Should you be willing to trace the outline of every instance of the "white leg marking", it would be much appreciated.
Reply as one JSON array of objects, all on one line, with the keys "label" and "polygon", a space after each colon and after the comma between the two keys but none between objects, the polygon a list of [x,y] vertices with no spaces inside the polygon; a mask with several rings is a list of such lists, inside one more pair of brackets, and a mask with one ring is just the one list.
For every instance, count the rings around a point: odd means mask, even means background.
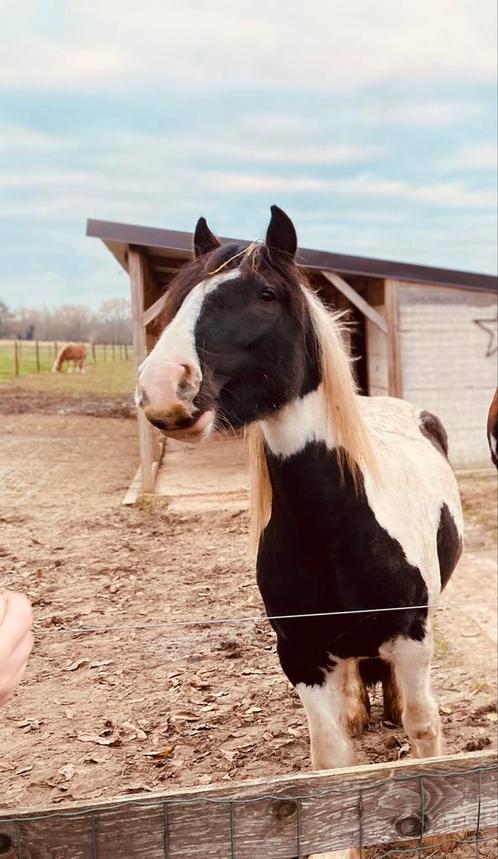
[{"label": "white leg marking", "polygon": [[[349,668],[348,664],[350,660],[345,660],[328,673],[322,686],[298,684],[296,688],[306,712],[310,736],[312,766],[314,770],[327,769],[352,765],[353,753],[346,727],[349,700],[344,693]],[[314,854],[308,859],[356,859],[359,855],[358,850],[350,849]]]},{"label": "white leg marking", "polygon": [[421,642],[406,638],[399,638],[382,646],[379,651],[382,658],[392,663],[403,702],[402,720],[404,728],[413,744],[416,757],[430,757],[442,754],[442,740],[439,710],[431,688],[430,675],[430,668],[432,653],[432,637],[429,631],[427,637]]},{"label": "white leg marking", "polygon": [[308,721],[310,737],[312,767],[316,770],[347,766],[351,765],[353,758],[353,754],[346,727],[347,699],[343,690],[343,680],[340,662],[332,671],[328,672],[323,684],[310,686],[303,683],[297,684],[296,688],[305,709]]}]

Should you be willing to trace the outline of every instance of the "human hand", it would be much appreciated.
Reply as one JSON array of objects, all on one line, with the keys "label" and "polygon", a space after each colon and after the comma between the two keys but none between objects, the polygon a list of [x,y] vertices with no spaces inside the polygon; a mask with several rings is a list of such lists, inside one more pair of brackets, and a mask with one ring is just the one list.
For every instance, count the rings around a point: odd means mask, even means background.
[{"label": "human hand", "polygon": [[28,658],[32,648],[34,639],[31,629],[32,625],[32,613],[30,603],[24,595],[11,591],[5,591],[0,594],[0,706],[4,704],[7,699],[19,684],[24,674]]}]

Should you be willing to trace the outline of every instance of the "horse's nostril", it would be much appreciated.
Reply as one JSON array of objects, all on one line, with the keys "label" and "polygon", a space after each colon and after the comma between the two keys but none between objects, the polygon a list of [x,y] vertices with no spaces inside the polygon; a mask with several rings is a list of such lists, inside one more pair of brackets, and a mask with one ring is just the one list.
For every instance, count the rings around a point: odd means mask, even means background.
[{"label": "horse's nostril", "polygon": [[159,429],[161,430],[165,430],[169,427],[166,421],[160,419],[148,417],[149,422],[154,426]]}]

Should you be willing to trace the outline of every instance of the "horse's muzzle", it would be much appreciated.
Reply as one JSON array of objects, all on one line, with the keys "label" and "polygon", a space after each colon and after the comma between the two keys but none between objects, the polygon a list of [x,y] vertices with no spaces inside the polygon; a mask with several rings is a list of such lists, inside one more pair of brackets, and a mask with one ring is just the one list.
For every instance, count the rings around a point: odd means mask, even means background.
[{"label": "horse's muzzle", "polygon": [[146,360],[140,368],[135,399],[137,406],[143,409],[145,416],[149,422],[168,436],[184,441],[196,441],[207,436],[214,422],[214,413],[208,410],[199,415],[193,401],[200,388],[200,372],[195,366],[170,362],[150,362]]}]

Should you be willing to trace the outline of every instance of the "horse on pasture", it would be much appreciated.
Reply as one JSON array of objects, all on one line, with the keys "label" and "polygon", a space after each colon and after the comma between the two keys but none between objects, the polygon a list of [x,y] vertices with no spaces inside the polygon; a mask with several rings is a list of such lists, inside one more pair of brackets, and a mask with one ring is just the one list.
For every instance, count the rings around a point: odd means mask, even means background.
[{"label": "horse on pasture", "polygon": [[82,343],[69,343],[60,348],[52,368],[52,372],[61,372],[63,369],[64,362],[68,362],[68,372],[70,373],[72,368],[84,374],[84,365],[87,353],[87,347]]},{"label": "horse on pasture", "polygon": [[257,546],[257,582],[276,637],[280,664],[304,705],[309,727],[312,767],[318,770],[352,765],[353,755],[350,734],[361,731],[369,721],[368,686],[382,681],[386,718],[402,722],[418,758],[442,753],[440,714],[431,688],[432,624],[431,604],[436,603],[461,554],[463,522],[458,487],[447,457],[447,435],[438,418],[397,398],[357,396],[343,325],[338,314],[330,313],[307,285],[305,276],[296,263],[297,238],[293,223],[283,211],[273,205],[265,242],[244,246],[219,242],[201,217],[194,234],[194,258],[172,281],[165,300],[162,334],[138,371],[136,400],[150,422],[168,437],[191,442],[207,439],[214,429],[248,427],[252,489],[253,537]]},{"label": "horse on pasture", "polygon": [[492,461],[498,470],[498,389],[497,387],[489,409],[487,424],[487,436],[491,454]]}]

